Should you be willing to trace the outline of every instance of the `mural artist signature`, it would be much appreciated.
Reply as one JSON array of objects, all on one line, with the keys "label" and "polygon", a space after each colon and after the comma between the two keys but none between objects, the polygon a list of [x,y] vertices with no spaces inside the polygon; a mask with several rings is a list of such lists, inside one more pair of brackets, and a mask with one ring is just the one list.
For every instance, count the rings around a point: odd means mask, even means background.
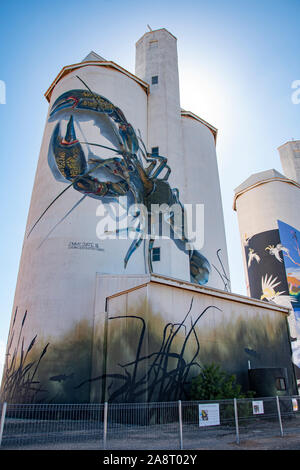
[{"label": "mural artist signature", "polygon": [[70,241],[68,245],[68,249],[83,249],[88,250],[105,251],[99,245],[99,243],[89,242],[74,242]]}]

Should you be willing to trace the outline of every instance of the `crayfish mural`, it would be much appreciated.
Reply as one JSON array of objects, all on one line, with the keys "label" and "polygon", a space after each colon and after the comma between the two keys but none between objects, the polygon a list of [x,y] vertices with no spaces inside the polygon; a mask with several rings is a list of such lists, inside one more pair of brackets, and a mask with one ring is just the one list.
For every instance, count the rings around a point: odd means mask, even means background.
[{"label": "crayfish mural", "polygon": [[[57,98],[50,111],[49,119],[53,120],[65,110],[71,111],[65,135],[61,136],[61,120],[56,124],[50,142],[48,160],[50,167],[55,178],[66,183],[84,195],[107,202],[115,201],[124,196],[136,206],[143,204],[147,209],[149,218],[152,213],[151,207],[155,204],[180,207],[181,216],[181,224],[172,211],[164,216],[170,230],[171,237],[178,248],[186,253],[189,257],[191,282],[202,284],[207,283],[210,271],[210,265],[208,261],[199,251],[195,250],[185,235],[184,225],[185,221],[185,210],[179,198],[179,192],[177,188],[172,188],[168,181],[171,171],[166,157],[148,153],[145,145],[141,137],[140,132],[136,132],[121,110],[106,98],[92,91],[89,87],[81,78],[77,77],[86,88],[67,91]],[[109,147],[96,142],[79,141],[76,135],[74,123],[75,114],[84,116],[87,112],[96,114],[102,121],[99,131],[114,147]],[[145,214],[138,211],[134,214],[137,221],[135,230],[136,235],[127,252],[123,262],[125,268],[134,251],[141,245],[144,235],[144,220]],[[90,152],[87,157],[85,153],[87,146],[95,146],[110,151],[113,156],[103,158]],[[150,237],[148,252],[148,261],[149,271],[152,272],[151,252],[153,248],[154,240]]]}]

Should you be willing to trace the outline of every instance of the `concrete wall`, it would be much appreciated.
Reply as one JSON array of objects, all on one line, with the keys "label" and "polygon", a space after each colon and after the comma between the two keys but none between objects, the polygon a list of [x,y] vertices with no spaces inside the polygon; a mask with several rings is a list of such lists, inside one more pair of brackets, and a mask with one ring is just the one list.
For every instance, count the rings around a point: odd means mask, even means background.
[{"label": "concrete wall", "polygon": [[[89,392],[75,387],[80,381],[92,375],[95,365],[91,358],[95,347],[94,334],[94,303],[98,296],[99,288],[96,274],[125,275],[136,282],[150,271],[146,262],[148,245],[145,240],[132,255],[125,270],[124,259],[133,239],[99,239],[96,232],[99,221],[97,210],[101,201],[75,190],[72,186],[66,190],[70,182],[60,174],[49,148],[51,137],[59,121],[61,137],[65,136],[68,121],[72,114],[77,139],[81,142],[89,142],[115,148],[115,141],[108,139],[106,118],[91,110],[79,109],[75,106],[63,109],[50,117],[50,111],[56,99],[66,92],[87,89],[77,76],[83,80],[91,90],[109,100],[122,111],[135,130],[140,132],[147,149],[158,145],[161,154],[167,157],[171,170],[169,181],[170,188],[178,188],[182,203],[205,204],[205,243],[202,251],[211,264],[218,265],[217,250],[221,249],[221,257],[228,275],[227,255],[214,137],[205,125],[186,118],[181,118],[176,38],[164,29],[144,35],[137,44],[137,75],[150,83],[150,95],[140,81],[113,64],[85,62],[64,68],[51,89],[51,97],[34,184],[21,257],[8,342],[8,360],[4,382],[17,370],[22,371],[27,364],[24,358],[30,353],[35,359],[28,370],[43,364],[38,375],[45,385],[46,395],[38,389],[27,397],[27,391],[19,384],[7,390],[6,396],[14,400],[41,400],[51,397],[57,401],[89,401]],[[190,279],[188,253],[178,249],[173,240],[158,240],[154,246],[161,246],[161,260],[153,263],[154,272],[186,281]],[[112,151],[81,143],[86,160],[92,157],[110,158]],[[224,289],[224,283],[213,268],[208,285]],[[98,170],[99,181],[116,181],[111,173],[105,174]],[[72,360],[75,347],[78,354],[78,365],[75,373]],[[150,78],[158,74],[158,85],[152,85]]]},{"label": "concrete wall", "polygon": [[225,269],[226,275],[230,280],[224,221],[218,169],[215,143],[214,136],[207,126],[193,119],[186,117],[182,117],[181,122],[182,130],[183,152],[182,156],[183,166],[183,181],[181,193],[183,203],[190,204],[204,204],[204,245],[201,251],[211,263],[212,269],[208,284],[208,286],[224,289],[225,281],[230,291],[230,283],[221,278],[214,266],[221,272],[223,272],[220,262],[217,255],[218,249],[220,258]]},{"label": "concrete wall", "polygon": [[[76,208],[83,195],[70,187],[51,207],[29,235],[30,230],[46,208],[70,183],[56,180],[48,164],[49,143],[56,123],[60,120],[63,137],[70,114],[74,115],[75,129],[78,140],[99,143],[112,146],[100,132],[98,119],[96,115],[69,109],[61,112],[48,120],[48,114],[35,178],[22,252],[14,301],[10,332],[8,342],[8,351],[10,359],[21,355],[21,347],[25,352],[35,336],[35,350],[41,353],[46,344],[61,341],[67,349],[72,347],[74,336],[78,339],[82,334],[86,336],[85,359],[84,369],[91,367],[89,352],[92,343],[88,336],[86,328],[92,328],[93,319],[96,272],[109,273],[124,273],[124,256],[133,240],[99,240],[96,234],[96,228],[100,219],[96,214],[100,201],[87,196]],[[106,97],[121,108],[130,122],[141,130],[143,137],[147,143],[147,95],[140,85],[122,73],[104,67],[86,66],[70,73],[57,84],[51,97],[50,108],[58,96],[69,90],[83,88],[82,83],[76,78],[77,74],[96,92]],[[142,246],[128,263],[126,273],[145,273],[144,253]],[[94,154],[104,157],[112,156],[110,152],[90,146],[85,146],[84,151],[87,158]],[[47,372],[48,377],[57,376],[53,358]],[[50,385],[54,385],[56,381],[50,381]],[[17,317],[13,316],[17,308]],[[27,314],[23,322],[25,310]],[[43,360],[47,360],[45,353]]]},{"label": "concrete wall", "polygon": [[[108,297],[106,307],[106,312],[98,316],[99,325],[98,334],[106,331],[106,342],[102,341],[99,335],[96,341],[103,348],[98,350],[98,357],[102,350],[105,357],[92,377],[99,378],[91,383],[93,397],[99,399],[119,402],[152,401],[166,401],[188,398],[189,385],[183,386],[183,382],[188,382],[199,373],[201,366],[214,362],[230,373],[236,374],[238,382],[243,385],[244,390],[248,390],[248,374],[249,360],[252,368],[265,367],[287,367],[290,393],[295,393],[295,380],[291,362],[291,352],[286,322],[287,310],[261,302],[207,288],[195,287],[187,282],[183,285],[174,280],[153,276],[150,280],[145,278],[142,284]],[[118,281],[115,277],[111,282],[116,285]],[[106,330],[102,323],[106,317]],[[87,387],[87,382],[82,388]]]},{"label": "concrete wall", "polygon": [[[91,321],[84,317],[70,322],[65,334],[43,334],[32,340],[29,349],[23,340],[27,318],[20,314],[19,326],[13,324],[13,330],[19,345],[16,357],[16,369],[23,373],[26,366],[39,385],[31,385],[31,390],[21,388],[18,395],[7,389],[11,401],[35,401],[65,403],[101,402],[108,399],[113,402],[165,401],[189,398],[189,381],[199,373],[201,366],[214,362],[227,371],[236,375],[244,390],[248,390],[248,365],[250,360],[252,368],[267,367],[287,367],[290,394],[295,393],[295,383],[291,362],[291,352],[286,321],[288,310],[268,303],[160,276],[124,276],[98,274],[95,278],[94,307]],[[13,383],[17,390],[22,384]],[[23,349],[23,360],[19,355]]]},{"label": "concrete wall", "polygon": [[[146,33],[136,44],[136,64],[135,71],[136,75],[150,84],[150,93],[148,103],[148,141],[149,149],[159,145],[160,154],[168,158],[172,171],[169,179],[172,186],[177,188],[181,181],[180,175],[182,170],[181,158],[182,148],[180,122],[180,105],[177,48],[177,39],[165,29],[161,29],[153,32]],[[152,85],[152,76],[158,76],[158,83]]]},{"label": "concrete wall", "polygon": [[[49,167],[47,159],[50,138],[57,121],[57,116],[46,125],[31,200],[14,303],[21,311],[27,309],[34,324],[27,324],[31,331],[37,331],[37,321],[41,329],[49,334],[62,333],[74,322],[84,317],[92,318],[95,272],[100,271],[110,273],[124,273],[124,257],[132,240],[99,240],[96,234],[96,228],[100,218],[95,215],[100,201],[88,197],[63,220],[68,211],[82,198],[82,194],[71,188],[49,209],[27,239],[27,234],[32,226],[52,200],[66,187],[66,183],[56,181]],[[143,136],[147,140],[147,96],[140,86],[132,80],[119,72],[99,67],[89,66],[71,73],[58,83],[53,92],[50,104],[50,108],[57,97],[66,91],[83,87],[75,75],[79,75],[94,91],[106,97],[119,106],[132,124],[140,128]],[[100,133],[95,115],[81,117],[80,111],[75,112],[75,128],[80,140],[110,145]],[[134,272],[145,273],[143,254],[137,251],[134,263],[128,262],[127,274]],[[82,242],[98,244],[102,251],[87,249],[69,249],[70,242]],[[91,153],[101,156],[112,156],[108,151],[86,146],[85,151],[87,156]],[[70,112],[66,111],[58,116],[65,125]],[[132,102],[137,104],[133,111]]]},{"label": "concrete wall", "polygon": [[[172,170],[169,179],[171,186],[178,188],[181,202],[185,204],[204,204],[204,245],[201,251],[211,264],[223,272],[217,253],[218,249],[228,280],[229,272],[223,213],[214,136],[207,126],[196,120],[181,116],[177,50],[177,39],[165,29],[161,29],[147,33],[136,43],[136,75],[150,84],[150,93],[148,100],[148,139],[149,149],[158,146],[160,153],[168,158],[168,163]],[[209,287],[224,288],[224,282],[213,266],[208,283]],[[151,85],[152,77],[158,75],[158,84]],[[167,272],[155,268],[156,273],[167,274]],[[225,281],[229,288],[230,283]]]}]

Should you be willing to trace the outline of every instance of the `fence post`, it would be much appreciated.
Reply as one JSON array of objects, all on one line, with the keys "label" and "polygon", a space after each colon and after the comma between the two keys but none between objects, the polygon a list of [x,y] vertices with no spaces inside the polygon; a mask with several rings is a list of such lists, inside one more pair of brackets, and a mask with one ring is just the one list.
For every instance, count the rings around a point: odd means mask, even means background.
[{"label": "fence post", "polygon": [[281,437],[283,437],[283,429],[281,416],[280,405],[279,398],[280,397],[276,396],[276,400],[277,406],[278,416],[280,428]]},{"label": "fence post", "polygon": [[240,444],[239,428],[238,417],[238,413],[237,400],[238,399],[234,398],[234,412],[235,418],[236,436],[236,443],[239,444]]},{"label": "fence post", "polygon": [[5,418],[6,416],[7,404],[5,401],[3,404],[1,417],[0,426],[0,446],[1,448],[3,434],[4,428]]},{"label": "fence post", "polygon": [[180,450],[183,450],[183,440],[182,423],[182,404],[180,399],[178,402],[179,424],[179,438]]},{"label": "fence post", "polygon": [[107,427],[108,409],[108,404],[106,401],[104,404],[104,414],[103,431],[103,447],[105,451],[107,448]]}]

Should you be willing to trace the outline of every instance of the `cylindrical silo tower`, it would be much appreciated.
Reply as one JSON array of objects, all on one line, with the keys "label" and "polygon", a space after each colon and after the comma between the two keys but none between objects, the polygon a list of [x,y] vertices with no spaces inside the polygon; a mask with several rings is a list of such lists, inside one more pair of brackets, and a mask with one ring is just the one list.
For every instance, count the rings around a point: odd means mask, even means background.
[{"label": "cylindrical silo tower", "polygon": [[[261,244],[264,249],[271,244],[274,244],[276,240],[271,243],[270,231],[278,231],[278,220],[295,227],[298,231],[300,228],[300,219],[297,209],[300,203],[300,186],[297,182],[286,177],[273,169],[252,175],[235,190],[234,205],[234,209],[237,213],[242,246],[243,256],[247,285],[247,293],[253,297],[256,297],[254,289],[249,283],[249,274],[255,264],[255,257],[248,267],[249,261],[248,250],[252,243],[254,236],[261,234]],[[268,250],[262,254],[268,254]],[[257,254],[261,258],[261,252]]]},{"label": "cylindrical silo tower", "polygon": [[[216,129],[197,116],[180,108],[176,37],[163,29],[146,34],[137,42],[136,75],[92,52],[82,62],[64,67],[46,92],[49,107],[32,194],[20,263],[7,349],[7,360],[2,383],[2,397],[10,401],[90,402],[90,387],[80,388],[80,383],[91,379],[95,366],[93,357],[102,362],[101,350],[97,357],[99,344],[94,345],[95,331],[100,324],[96,318],[95,307],[101,288],[98,275],[111,275],[139,280],[142,276],[154,273],[212,287],[229,290],[230,286],[224,225],[215,147]],[[196,215],[201,218],[199,227],[193,217],[191,221],[199,232],[194,236],[204,240],[200,247],[185,235],[180,238],[144,237],[143,207],[151,211],[153,205],[175,207],[174,213],[164,213],[162,225],[166,228],[172,227],[173,235],[180,231],[186,205],[198,205],[205,208]],[[105,328],[98,337],[105,343]],[[179,207],[179,220],[174,214]]]},{"label": "cylindrical silo tower", "polygon": [[182,181],[182,199],[184,203],[196,205],[202,202],[204,211],[204,244],[202,252],[210,261],[212,269],[208,283],[209,286],[230,291],[230,281],[227,248],[225,231],[223,210],[216,153],[216,144],[217,130],[212,126],[191,112],[181,110],[181,121],[183,149],[182,159],[184,164],[184,181]]},{"label": "cylindrical silo tower", "polygon": [[[76,391],[70,388],[68,397],[59,394],[59,385],[73,381],[68,371],[71,356],[80,363],[76,379],[77,384],[81,373],[88,376],[91,366],[92,334],[96,273],[119,274],[146,274],[143,249],[136,250],[124,269],[124,259],[133,239],[99,239],[99,223],[103,220],[101,206],[102,183],[108,182],[117,185],[120,180],[113,166],[105,171],[94,172],[78,182],[77,190],[70,183],[70,174],[72,178],[83,172],[79,165],[86,165],[85,172],[101,158],[108,159],[117,155],[114,151],[78,142],[93,143],[114,149],[118,147],[119,136],[116,132],[117,127],[108,114],[110,103],[118,107],[131,125],[139,130],[147,146],[147,105],[148,85],[114,63],[93,57],[80,63],[64,67],[47,92],[46,97],[49,101],[49,109],[32,194],[24,240],[14,301],[13,313],[8,348],[8,358],[25,353],[34,339],[34,348],[40,355],[49,342],[38,369],[47,363],[47,376],[39,376],[40,381],[47,380],[52,397],[57,394],[58,401],[90,401],[88,396],[77,396]],[[103,98],[103,112],[96,112],[93,107],[89,90]],[[20,390],[20,396],[11,399],[26,399],[24,390]],[[56,344],[56,353],[51,346],[54,340]],[[74,155],[82,161],[71,160]],[[123,200],[121,185],[121,195],[117,199]],[[8,399],[11,392],[8,388],[7,393]]]},{"label": "cylindrical silo tower", "polygon": [[300,363],[299,359],[300,345],[300,334],[299,323],[300,315],[300,218],[299,214],[300,196],[300,186],[298,182],[283,175],[274,169],[255,174],[251,176],[235,190],[234,207],[237,213],[241,238],[243,256],[248,295],[252,297],[271,302],[290,308],[290,314],[288,318],[295,369],[295,373],[299,388],[300,384]]},{"label": "cylindrical silo tower", "polygon": [[[181,202],[195,207],[202,204],[203,214],[202,234],[197,236],[203,239],[203,246],[201,251],[210,262],[211,270],[207,285],[215,288],[230,290],[230,284],[227,249],[224,222],[216,153],[216,145],[217,129],[192,112],[181,109],[180,103],[178,65],[177,52],[177,39],[165,29],[161,29],[148,32],[136,43],[136,75],[150,84],[150,92],[148,100],[148,143],[150,149],[158,149],[161,154],[166,156],[172,169],[169,180],[172,186],[178,188]],[[157,266],[162,271],[164,266]]]}]

